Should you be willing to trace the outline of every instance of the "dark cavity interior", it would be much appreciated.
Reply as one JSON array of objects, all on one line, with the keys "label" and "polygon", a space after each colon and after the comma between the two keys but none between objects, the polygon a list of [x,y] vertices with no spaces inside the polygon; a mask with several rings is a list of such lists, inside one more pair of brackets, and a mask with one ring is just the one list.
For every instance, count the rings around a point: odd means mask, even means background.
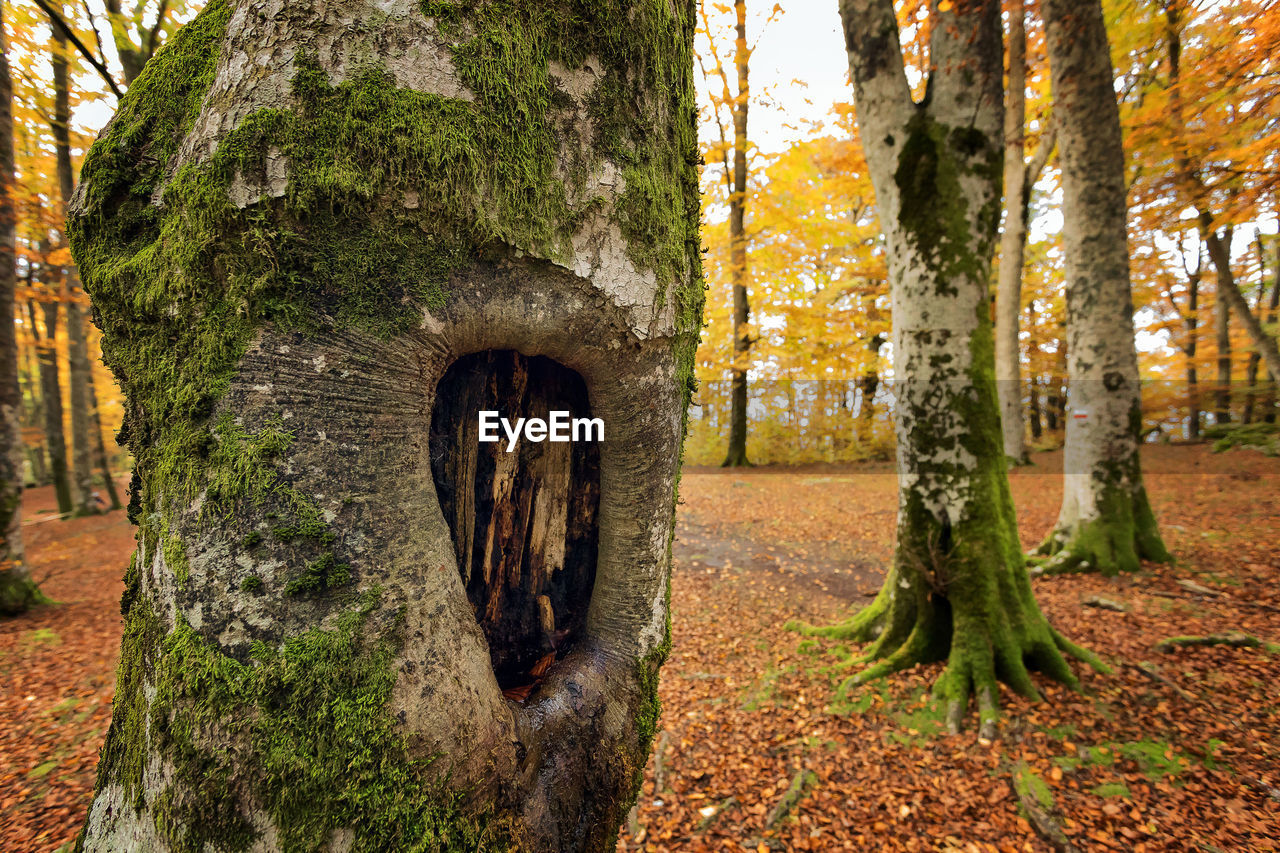
[{"label": "dark cavity interior", "polygon": [[514,425],[518,417],[549,419],[551,410],[568,411],[570,418],[591,417],[587,389],[581,375],[548,358],[492,349],[457,359],[438,384],[430,440],[433,476],[444,517],[450,526],[461,575],[478,622],[488,641],[494,671],[501,688],[522,698],[550,664],[569,649],[583,627],[595,577],[599,495],[599,446],[595,441],[533,442],[521,435],[514,450],[508,454],[506,432],[499,426],[497,443],[479,442],[479,412],[496,411]]}]

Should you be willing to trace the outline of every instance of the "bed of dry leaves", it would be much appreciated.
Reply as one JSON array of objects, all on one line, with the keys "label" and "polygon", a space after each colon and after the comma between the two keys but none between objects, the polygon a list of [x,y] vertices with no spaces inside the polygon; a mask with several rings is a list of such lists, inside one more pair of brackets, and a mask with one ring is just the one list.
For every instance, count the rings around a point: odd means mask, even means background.
[{"label": "bed of dry leaves", "polygon": [[[991,743],[943,734],[927,690],[940,668],[926,667],[837,696],[850,648],[806,639],[781,628],[785,620],[834,621],[874,595],[891,551],[896,504],[894,476],[885,465],[685,472],[673,584],[674,647],[662,678],[663,722],[638,806],[619,843],[619,850],[1116,850],[1263,851],[1280,849],[1280,657],[1264,649],[1218,646],[1157,651],[1154,644],[1170,636],[1241,632],[1280,643],[1280,462],[1246,450],[1214,455],[1205,447],[1153,447],[1145,458],[1153,501],[1178,565],[1119,580],[1082,576],[1035,580],[1036,595],[1053,624],[1115,665],[1106,677],[1081,669],[1084,693],[1044,684],[1045,700],[1034,705],[1006,693],[1000,738]],[[87,806],[95,757],[107,725],[119,627],[119,577],[132,542],[121,512],[108,517],[30,525],[29,553],[50,594],[65,604],[0,624],[0,850],[54,850],[72,838]],[[1024,543],[1030,547],[1052,525],[1060,496],[1060,454],[1039,454],[1036,466],[1011,475]],[[47,497],[36,491],[26,505],[33,521]],[[1112,610],[1083,604],[1093,596],[1128,609]]]}]

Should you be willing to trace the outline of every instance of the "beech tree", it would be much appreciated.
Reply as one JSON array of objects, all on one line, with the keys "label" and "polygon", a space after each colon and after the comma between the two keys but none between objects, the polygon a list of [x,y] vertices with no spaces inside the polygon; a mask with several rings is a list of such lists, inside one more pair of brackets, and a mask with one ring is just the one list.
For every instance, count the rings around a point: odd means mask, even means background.
[{"label": "beech tree", "polygon": [[1100,1],[1046,0],[1043,5],[1062,176],[1070,416],[1067,420],[1064,459],[1064,496],[1057,524],[1039,551],[1050,556],[1042,567],[1049,571],[1095,570],[1107,574],[1140,569],[1140,560],[1169,561],[1143,484],[1139,455],[1141,422],[1140,391],[1130,283],[1123,145],[1105,24]]},{"label": "beech tree", "polygon": [[966,0],[930,6],[929,77],[924,100],[914,103],[908,86],[892,0],[841,0],[841,10],[855,95],[855,108],[887,244],[892,299],[894,364],[899,377],[895,415],[899,485],[898,542],[893,562],[876,601],[843,624],[822,628],[802,627],[807,633],[873,641],[862,661],[874,663],[848,680],[855,684],[924,662],[947,660],[933,694],[947,706],[948,726],[957,730],[974,696],[984,737],[992,735],[998,714],[998,679],[1025,696],[1039,696],[1028,670],[1036,669],[1072,686],[1078,684],[1063,652],[1101,663],[1064,638],[1047,623],[1034,598],[1019,544],[1006,470],[994,374],[994,347],[988,285],[1000,209],[1002,162],[1002,43],[999,0]]},{"label": "beech tree", "polygon": [[1000,240],[1000,260],[996,308],[996,339],[995,362],[1005,455],[1016,465],[1029,463],[1025,439],[1022,395],[1023,385],[1019,332],[1024,254],[1030,220],[1031,193],[1053,150],[1055,137],[1052,128],[1043,133],[1031,161],[1024,163],[1026,144],[1026,102],[1027,64],[1026,9],[1022,0],[1013,0],[1008,5],[1007,63],[1008,79],[1004,111],[1004,166],[1003,179],[1005,218]]},{"label": "beech tree", "polygon": [[[412,2],[288,5],[265,17],[250,0],[214,0],[146,65],[86,158],[69,225],[73,249],[102,329],[104,355],[128,397],[124,432],[137,465],[129,515],[139,525],[137,550],[126,575],[126,624],[113,714],[82,845],[87,850],[608,850],[638,787],[658,715],[656,675],[668,649],[668,567],[678,461],[702,312],[692,2]],[[478,413],[493,409],[512,419],[565,410],[605,422],[601,444],[524,443],[512,453],[478,441]]]}]

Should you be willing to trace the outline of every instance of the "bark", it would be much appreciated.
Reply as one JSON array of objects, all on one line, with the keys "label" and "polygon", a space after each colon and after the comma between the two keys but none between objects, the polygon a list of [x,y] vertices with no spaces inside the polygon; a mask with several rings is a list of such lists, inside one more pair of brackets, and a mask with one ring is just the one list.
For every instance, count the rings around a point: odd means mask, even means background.
[{"label": "bark", "polygon": [[[1025,8],[1021,0],[1009,4],[1009,24],[1006,50],[1008,69],[1004,113],[1004,169],[1005,217],[999,249],[1000,262],[996,304],[996,378],[1001,410],[1001,419],[1005,454],[1015,466],[1028,463],[1022,400],[1023,390],[1019,328],[1023,260],[1028,227],[1030,194],[1036,177],[1031,174],[1031,165],[1024,165],[1026,59]],[[1050,137],[1040,143],[1044,151],[1053,145]]]},{"label": "bark", "polygon": [[1199,286],[1202,273],[1201,261],[1198,257],[1196,269],[1188,275],[1188,311],[1185,323],[1187,336],[1185,344],[1188,410],[1187,438],[1191,440],[1199,440],[1201,415],[1196,360],[1198,344],[1199,298]]},{"label": "bark", "polygon": [[[72,446],[72,476],[74,511],[76,515],[96,514],[99,508],[94,496],[93,477],[95,454],[92,440],[92,405],[90,399],[92,376],[84,318],[78,299],[80,293],[79,276],[74,267],[66,267],[62,274],[64,290],[67,294],[66,311],[68,354],[69,399]],[[64,215],[74,190],[74,175],[71,155],[70,128],[71,113],[67,39],[63,30],[54,25],[51,57],[54,87],[54,114],[51,127],[55,143],[56,170]]]},{"label": "bark", "polygon": [[89,428],[91,447],[94,457],[94,464],[101,473],[111,512],[123,508],[121,503],[110,464],[110,457],[105,446],[95,383],[91,375],[87,385],[89,412]]},{"label": "bark", "polygon": [[[1242,415],[1242,422],[1248,424],[1254,422],[1258,398],[1257,394],[1259,374],[1261,363],[1261,355],[1256,349],[1250,353],[1246,368],[1246,384],[1247,390]],[[1263,308],[1266,297],[1266,275],[1267,261],[1261,233],[1256,230],[1254,245],[1257,252],[1259,264],[1259,282],[1255,313],[1260,317],[1264,317]]]},{"label": "bark", "polygon": [[59,513],[65,516],[71,514],[74,509],[71,485],[67,464],[67,454],[64,431],[60,373],[56,341],[59,318],[59,301],[40,302],[43,316],[44,332],[43,338],[33,324],[33,333],[39,358],[41,393],[44,404],[44,428],[49,460]]},{"label": "bark", "polygon": [[1214,304],[1215,331],[1216,339],[1217,386],[1215,390],[1215,424],[1223,424],[1231,422],[1232,383],[1232,352],[1230,328],[1232,306],[1226,290],[1234,285],[1234,274],[1230,265],[1229,252],[1232,229],[1228,228],[1225,240],[1216,232],[1212,232],[1212,240],[1221,241],[1226,248],[1225,259],[1221,266],[1211,250],[1210,257],[1214,264],[1217,277],[1217,294]]},{"label": "bark", "polygon": [[8,44],[4,29],[4,4],[0,1],[0,616],[17,615],[43,599],[26,566],[21,531],[21,505],[23,486],[23,453],[20,417],[22,401],[18,378],[18,351],[15,323],[16,258],[15,233],[16,220],[13,103],[12,83],[8,59]]},{"label": "bark", "polygon": [[809,633],[873,641],[862,661],[874,663],[845,682],[854,685],[923,662],[946,660],[947,666],[933,689],[954,731],[967,713],[970,698],[976,699],[983,735],[991,736],[998,713],[998,679],[1026,696],[1039,696],[1028,670],[1038,669],[1071,685],[1077,683],[1062,650],[1080,652],[1051,628],[1034,599],[1018,541],[1003,452],[996,388],[988,283],[998,224],[1001,176],[1002,46],[999,2],[961,2],[934,23],[929,51],[934,66],[924,104],[912,103],[905,75],[891,0],[843,0],[841,7],[859,124],[887,243],[891,288],[895,366],[900,376],[895,414],[899,484],[898,542],[893,563],[876,601],[846,623],[824,628],[801,627]]},{"label": "bark", "polygon": [[860,396],[856,433],[858,442],[864,445],[873,438],[875,411],[875,397],[879,389],[880,381],[878,365],[880,348],[886,343],[883,335],[877,334],[867,343],[873,364],[856,383]]},{"label": "bark", "polygon": [[1064,253],[1066,260],[1067,345],[1070,405],[1064,459],[1064,497],[1057,524],[1040,550],[1049,556],[1043,567],[1050,571],[1093,570],[1108,574],[1139,569],[1141,559],[1167,561],[1169,557],[1159,534],[1142,480],[1139,452],[1141,421],[1140,392],[1128,263],[1125,190],[1121,133],[1104,18],[1099,0],[1085,3],[1045,0],[1044,12],[1064,198]]},{"label": "bark", "polygon": [[722,467],[737,467],[750,465],[746,449],[748,426],[748,377],[747,362],[752,341],[749,334],[748,261],[745,228],[748,171],[747,164],[749,90],[749,52],[746,33],[746,0],[735,0],[736,22],[735,60],[737,91],[732,110],[734,132],[732,182],[730,189],[730,269],[733,292],[733,366],[731,370],[731,407],[728,451]]},{"label": "bark", "polygon": [[[136,463],[129,516],[139,525],[138,548],[126,578],[126,625],[115,704],[82,846],[85,850],[608,850],[635,794],[658,718],[657,673],[669,647],[668,587],[675,484],[702,310],[690,4],[536,1],[520,6],[426,2],[264,5],[258,0],[213,0],[144,69],[86,159],[69,224],[73,250],[102,330],[103,353],[126,395],[124,434]],[[564,408],[603,420],[603,443],[479,443],[479,412],[491,406],[510,420]]]},{"label": "bark", "polygon": [[[33,346],[27,349],[27,368],[26,372],[29,400],[24,423],[43,425],[45,416],[41,385],[41,377],[38,347],[39,338],[37,325],[38,321],[35,301],[27,300],[25,307],[25,317],[32,335]],[[31,462],[35,486],[45,486],[53,484],[52,474],[46,456],[46,444],[41,427],[41,439],[39,445],[27,448]],[[27,276],[27,284],[29,288],[33,277],[30,267]]]}]

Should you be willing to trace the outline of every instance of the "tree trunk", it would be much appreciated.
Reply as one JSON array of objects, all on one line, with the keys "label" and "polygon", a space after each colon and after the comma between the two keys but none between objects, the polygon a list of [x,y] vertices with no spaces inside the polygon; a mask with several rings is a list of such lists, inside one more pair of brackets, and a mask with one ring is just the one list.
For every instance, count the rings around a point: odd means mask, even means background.
[{"label": "tree trunk", "polygon": [[[35,343],[38,339],[36,333],[37,317],[34,302],[27,300],[25,304],[25,318],[32,335],[32,346],[25,349],[25,370],[21,371],[24,381],[24,410],[22,422],[31,425],[44,424],[43,402],[40,391],[40,372]],[[27,456],[30,461],[34,485],[38,487],[50,485],[52,481],[45,455],[45,447],[42,430],[39,444],[26,444]],[[31,266],[26,274],[28,287],[32,279]]]},{"label": "tree trunk", "polygon": [[[102,328],[104,357],[126,392],[125,434],[136,463],[130,515],[141,528],[126,582],[126,626],[115,704],[82,846],[85,850],[609,850],[636,792],[658,718],[657,671],[669,648],[667,595],[675,484],[702,310],[691,4],[596,2],[567,13],[559,0],[497,5],[393,0],[375,5],[289,4],[264,17],[253,0],[213,0],[142,71],[86,159],[70,222],[73,249]],[[515,445],[481,442],[484,411],[515,421],[583,407],[602,424],[603,440],[560,443],[530,425]]]},{"label": "tree trunk", "polygon": [[44,404],[44,428],[49,460],[59,513],[65,516],[73,513],[74,507],[67,463],[67,454],[64,434],[62,400],[56,339],[59,316],[59,303],[55,301],[41,303],[45,331],[42,339],[33,323],[33,332],[39,357],[41,393]]},{"label": "tree trunk", "polygon": [[89,411],[89,430],[95,465],[101,473],[109,502],[111,511],[119,510],[122,506],[110,464],[110,457],[105,446],[95,383],[91,372],[90,380],[87,384]]},{"label": "tree trunk", "polygon": [[748,426],[748,393],[747,362],[752,341],[749,332],[748,265],[745,229],[745,216],[748,174],[747,161],[749,89],[749,50],[746,38],[746,0],[735,0],[736,24],[735,60],[738,93],[732,108],[734,132],[732,182],[730,196],[730,272],[733,285],[733,366],[731,370],[731,412],[728,451],[722,467],[750,466],[746,449]]},{"label": "tree trunk", "polygon": [[[72,476],[74,511],[76,515],[94,514],[99,511],[93,487],[94,447],[91,441],[91,413],[90,390],[92,375],[84,317],[77,299],[80,292],[78,273],[74,267],[65,267],[62,273],[64,289],[68,296],[66,311],[68,350],[69,399],[72,445]],[[70,88],[66,34],[61,28],[52,25],[53,41],[51,56],[54,87],[54,114],[51,127],[55,143],[56,170],[64,216],[74,190],[74,180],[70,136]]]},{"label": "tree trunk", "polygon": [[18,351],[15,321],[16,259],[15,230],[16,222],[13,105],[13,93],[8,58],[8,43],[4,28],[4,4],[0,1],[0,616],[10,616],[24,612],[43,599],[26,566],[21,532],[21,505],[24,482],[20,416],[22,400],[18,379]]},{"label": "tree trunk", "polygon": [[1196,360],[1198,344],[1199,286],[1202,272],[1201,259],[1197,259],[1196,270],[1188,276],[1188,315],[1186,320],[1187,342],[1184,347],[1186,362],[1188,413],[1187,436],[1189,440],[1199,440],[1201,415]]},{"label": "tree trunk", "polygon": [[807,631],[828,636],[874,640],[864,659],[878,661],[845,683],[860,683],[921,662],[948,661],[933,692],[946,705],[950,728],[957,728],[975,696],[983,735],[992,735],[998,711],[998,678],[1028,697],[1039,694],[1027,671],[1035,668],[1073,686],[1077,682],[1061,651],[1078,651],[1051,628],[1034,599],[1019,544],[1004,460],[996,387],[988,282],[998,223],[1001,174],[1002,52],[999,1],[959,3],[933,23],[930,56],[934,66],[923,105],[912,102],[904,70],[892,0],[843,0],[841,7],[859,124],[886,239],[891,285],[895,370],[900,377],[895,415],[899,485],[898,543],[892,567],[876,600],[847,623]]},{"label": "tree trunk", "polygon": [[[1213,229],[1209,228],[1206,240],[1210,258],[1218,274],[1219,297],[1225,297],[1225,302],[1244,325],[1252,342],[1262,358],[1272,376],[1280,376],[1280,349],[1275,338],[1266,332],[1253,314],[1235,282],[1231,272],[1229,246],[1221,240]],[[1202,210],[1201,215],[1202,224],[1209,219]]]},{"label": "tree trunk", "polygon": [[1063,501],[1058,521],[1040,551],[1051,556],[1044,566],[1049,571],[1094,570],[1107,574],[1138,570],[1141,559],[1168,561],[1142,480],[1139,452],[1141,421],[1140,393],[1128,261],[1122,139],[1106,33],[1100,1],[1045,0],[1044,12],[1063,188],[1070,416],[1067,420]]},{"label": "tree trunk", "polygon": [[[1232,376],[1232,353],[1230,329],[1231,303],[1226,290],[1234,285],[1234,274],[1230,266],[1229,252],[1231,243],[1231,229],[1227,229],[1226,252],[1222,253],[1226,260],[1220,265],[1211,250],[1210,256],[1214,263],[1217,276],[1217,294],[1214,304],[1216,342],[1217,384],[1215,391],[1215,409],[1214,416],[1216,424],[1226,424],[1231,422]],[[1214,230],[1211,238],[1216,241],[1221,239]]]},{"label": "tree trunk", "polygon": [[1023,465],[1029,462],[1024,434],[1023,395],[1019,326],[1023,258],[1027,233],[1030,190],[1024,165],[1026,60],[1025,10],[1022,0],[1011,0],[1008,11],[1009,21],[1006,52],[1008,69],[1004,111],[1004,172],[1005,216],[999,251],[1000,260],[996,302],[995,349],[996,380],[1000,406],[1004,453],[1012,465]]},{"label": "tree trunk", "polygon": [[[1254,423],[1257,404],[1258,381],[1261,363],[1261,354],[1256,349],[1249,356],[1246,367],[1246,387],[1247,391],[1242,412],[1242,422],[1246,424]],[[1265,316],[1263,309],[1266,298],[1267,284],[1266,278],[1267,260],[1261,233],[1255,230],[1255,243],[1259,265],[1259,281],[1255,312],[1258,317]]]},{"label": "tree trunk", "polygon": [[[1280,234],[1276,239],[1273,265],[1275,270],[1265,320],[1267,327],[1273,327],[1276,322],[1277,312],[1280,307]],[[1276,417],[1277,389],[1277,383],[1280,379],[1280,373],[1275,373],[1268,363],[1267,372],[1267,381],[1262,399],[1263,420],[1268,423],[1274,423]]]}]

